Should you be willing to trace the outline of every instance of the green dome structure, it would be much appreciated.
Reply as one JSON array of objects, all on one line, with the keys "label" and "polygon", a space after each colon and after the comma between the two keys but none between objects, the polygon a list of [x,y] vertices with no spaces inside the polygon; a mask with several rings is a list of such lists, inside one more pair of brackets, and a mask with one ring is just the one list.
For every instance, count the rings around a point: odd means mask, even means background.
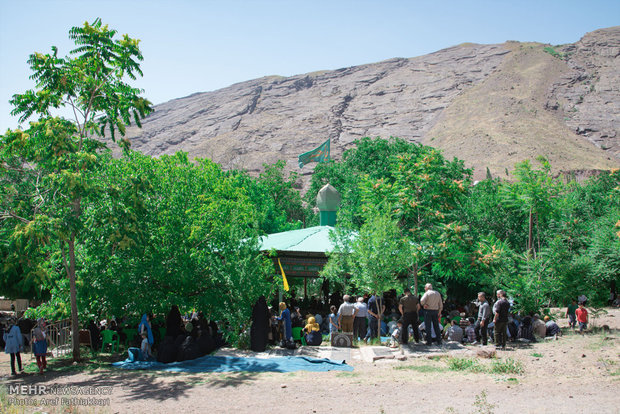
[{"label": "green dome structure", "polygon": [[317,206],[320,212],[320,226],[335,226],[336,222],[336,215],[341,203],[341,196],[337,190],[332,185],[328,183],[320,189],[317,195]]}]

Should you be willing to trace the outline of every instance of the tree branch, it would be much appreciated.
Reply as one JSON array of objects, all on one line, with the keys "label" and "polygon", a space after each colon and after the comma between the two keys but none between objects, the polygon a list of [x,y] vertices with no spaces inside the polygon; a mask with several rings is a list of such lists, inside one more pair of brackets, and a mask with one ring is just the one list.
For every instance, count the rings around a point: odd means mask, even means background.
[{"label": "tree branch", "polygon": [[31,222],[31,221],[19,216],[16,214],[10,211],[6,211],[2,213],[2,216],[0,216],[1,219],[5,220],[11,218],[17,219],[18,220],[22,222],[27,224]]}]

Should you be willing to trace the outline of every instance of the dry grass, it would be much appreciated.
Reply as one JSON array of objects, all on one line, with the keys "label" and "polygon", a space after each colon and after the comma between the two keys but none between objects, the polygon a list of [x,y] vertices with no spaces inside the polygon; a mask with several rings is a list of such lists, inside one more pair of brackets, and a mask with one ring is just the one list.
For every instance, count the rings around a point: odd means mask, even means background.
[{"label": "dry grass", "polygon": [[586,169],[610,169],[618,166],[617,160],[608,160],[609,155],[573,132],[566,125],[554,112],[545,109],[547,90],[569,69],[566,63],[543,51],[544,45],[508,42],[506,46],[513,50],[496,72],[482,82],[460,94],[442,114],[441,118],[426,136],[424,144],[441,147],[449,158],[454,156],[467,160],[467,164],[478,166],[475,172],[475,179],[482,179],[487,175],[484,166],[488,166],[493,176],[506,177],[505,168],[526,159],[534,160],[541,155],[549,158],[554,171]]}]

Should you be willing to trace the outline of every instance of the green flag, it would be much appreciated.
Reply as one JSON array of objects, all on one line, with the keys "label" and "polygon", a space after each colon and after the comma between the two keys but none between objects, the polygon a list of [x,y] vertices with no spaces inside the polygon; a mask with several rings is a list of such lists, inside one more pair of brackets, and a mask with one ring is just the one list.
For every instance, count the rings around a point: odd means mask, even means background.
[{"label": "green flag", "polygon": [[303,168],[304,165],[313,162],[320,162],[329,161],[330,157],[330,138],[321,145],[315,149],[308,152],[302,154],[298,156],[299,167]]}]

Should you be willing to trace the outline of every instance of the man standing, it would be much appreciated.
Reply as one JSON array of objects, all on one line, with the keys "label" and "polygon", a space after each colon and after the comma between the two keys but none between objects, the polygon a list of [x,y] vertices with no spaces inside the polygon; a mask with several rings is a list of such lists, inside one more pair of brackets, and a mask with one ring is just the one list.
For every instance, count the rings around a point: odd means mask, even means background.
[{"label": "man standing", "polygon": [[354,305],[350,301],[350,295],[344,295],[343,299],[344,301],[339,308],[338,313],[338,323],[342,331],[342,332],[353,333],[353,322],[355,317],[357,313],[357,310]]},{"label": "man standing", "polygon": [[506,292],[502,290],[498,290],[496,293],[498,299],[492,308],[495,314],[494,319],[494,323],[495,345],[505,350],[506,346],[507,335],[506,331],[508,320],[510,305],[506,297]]},{"label": "man standing", "polygon": [[432,336],[431,334],[433,328],[436,333],[436,338],[438,345],[441,345],[441,331],[439,328],[439,320],[443,307],[441,295],[436,291],[432,289],[432,284],[428,283],[425,286],[425,292],[420,301],[421,304],[425,310],[424,318],[427,341],[427,345],[432,345]]},{"label": "man standing", "polygon": [[414,338],[416,343],[419,343],[418,318],[418,312],[420,307],[418,298],[412,295],[410,289],[406,288],[404,291],[404,296],[400,299],[399,306],[399,310],[402,316],[403,325],[401,337],[401,343],[404,345],[408,343],[408,328],[410,324],[413,329]]},{"label": "man standing", "polygon": [[359,296],[356,303],[354,305],[357,311],[354,321],[354,338],[359,340],[363,339],[366,335],[367,330],[366,327],[368,315],[368,309],[363,297],[364,296]]},{"label": "man standing", "polygon": [[478,293],[479,308],[478,313],[478,317],[475,325],[476,341],[479,342],[482,340],[482,345],[486,346],[488,341],[487,337],[488,327],[490,321],[491,313],[491,309],[484,292]]},{"label": "man standing", "polygon": [[385,310],[385,306],[382,299],[377,296],[375,292],[371,297],[368,302],[368,317],[369,331],[366,336],[365,340],[367,340],[369,336],[371,339],[377,337],[379,332],[378,322],[379,320],[379,309],[381,309],[381,314],[383,314]]}]

